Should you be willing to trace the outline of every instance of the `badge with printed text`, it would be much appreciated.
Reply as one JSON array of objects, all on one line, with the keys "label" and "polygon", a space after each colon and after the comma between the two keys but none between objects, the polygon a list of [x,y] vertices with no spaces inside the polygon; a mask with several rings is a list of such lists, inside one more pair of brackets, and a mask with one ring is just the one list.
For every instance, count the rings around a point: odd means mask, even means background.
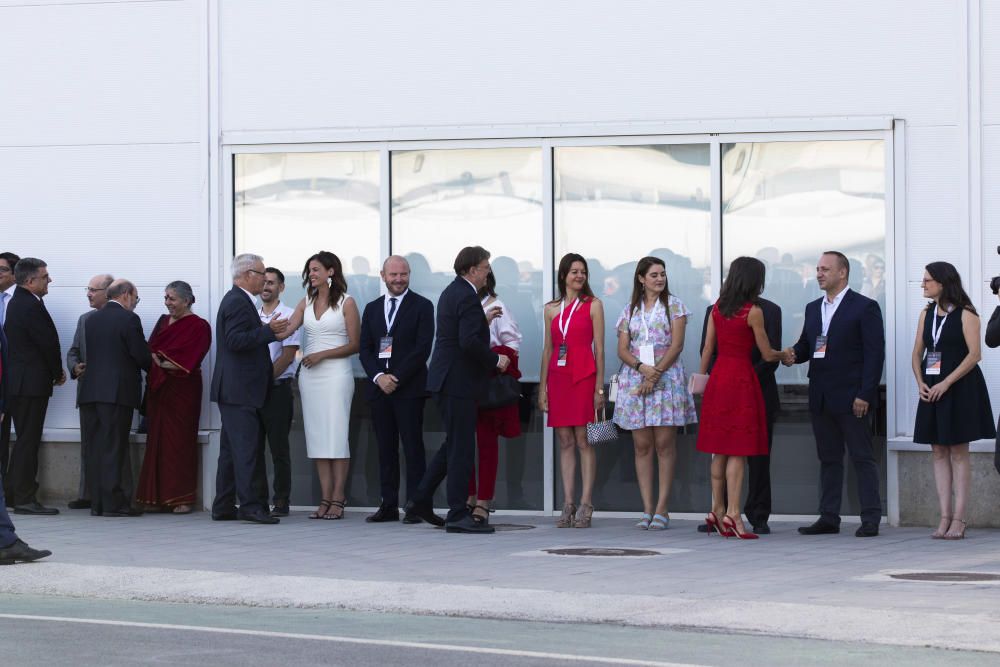
[{"label": "badge with printed text", "polygon": [[655,362],[654,359],[654,346],[651,344],[639,345],[639,359],[642,364],[649,366],[653,366]]},{"label": "badge with printed text", "polygon": [[392,355],[392,346],[393,338],[390,336],[386,336],[381,338],[380,337],[378,359],[390,359]]},{"label": "badge with printed text", "polygon": [[941,374],[942,366],[942,352],[928,352],[926,356],[925,373],[929,376],[938,376]]},{"label": "badge with printed text", "polygon": [[820,334],[816,339],[812,357],[815,359],[820,359],[825,358],[828,342],[828,337]]},{"label": "badge with printed text", "polygon": [[557,366],[566,366],[567,362],[568,349],[565,342],[559,345],[557,361]]}]

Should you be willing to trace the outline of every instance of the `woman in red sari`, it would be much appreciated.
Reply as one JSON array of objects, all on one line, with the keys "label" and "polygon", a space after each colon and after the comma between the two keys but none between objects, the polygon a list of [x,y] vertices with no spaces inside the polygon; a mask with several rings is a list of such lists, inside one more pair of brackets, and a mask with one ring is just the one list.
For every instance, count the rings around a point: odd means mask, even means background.
[{"label": "woman in red sari", "polygon": [[199,454],[197,439],[202,393],[201,364],[211,345],[211,328],[207,322],[190,311],[195,300],[191,286],[184,281],[175,281],[166,286],[164,299],[168,314],[160,317],[148,341],[154,364],[148,374],[148,388],[146,397],[147,443],[137,490],[137,500],[149,509],[184,514],[191,512],[196,496]]}]

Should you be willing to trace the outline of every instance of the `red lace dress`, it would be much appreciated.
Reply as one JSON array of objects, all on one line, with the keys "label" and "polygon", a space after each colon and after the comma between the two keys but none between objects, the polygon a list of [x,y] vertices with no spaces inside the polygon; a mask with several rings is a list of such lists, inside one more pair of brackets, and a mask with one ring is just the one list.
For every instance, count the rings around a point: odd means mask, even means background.
[{"label": "red lace dress", "polygon": [[699,451],[715,454],[739,456],[766,455],[768,451],[764,402],[758,380],[751,364],[751,355],[755,342],[752,329],[748,326],[747,317],[753,304],[747,303],[730,318],[723,317],[716,304],[711,313],[717,340],[717,358],[711,372],[703,398],[697,445]]}]

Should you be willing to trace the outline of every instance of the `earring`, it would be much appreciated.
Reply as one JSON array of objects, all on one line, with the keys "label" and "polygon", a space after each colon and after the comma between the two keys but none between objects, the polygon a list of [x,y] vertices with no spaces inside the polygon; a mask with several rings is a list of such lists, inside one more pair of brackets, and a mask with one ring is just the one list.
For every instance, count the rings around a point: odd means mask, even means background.
[{"label": "earring", "polygon": [[332,287],[332,277],[328,277],[326,283],[327,281],[327,284],[328,288]]}]

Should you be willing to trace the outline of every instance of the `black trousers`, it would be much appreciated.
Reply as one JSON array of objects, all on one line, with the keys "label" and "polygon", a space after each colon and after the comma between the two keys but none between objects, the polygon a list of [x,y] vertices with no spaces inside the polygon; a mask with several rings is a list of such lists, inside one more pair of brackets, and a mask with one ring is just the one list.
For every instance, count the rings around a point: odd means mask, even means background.
[{"label": "black trousers", "polygon": [[7,472],[4,478],[6,501],[10,507],[35,501],[38,488],[37,478],[38,466],[38,455],[49,397],[35,397],[17,396],[12,406],[12,418],[17,437],[11,450]]},{"label": "black trousers", "polygon": [[879,485],[879,470],[875,460],[871,434],[870,415],[860,419],[851,414],[834,414],[825,411],[810,414],[816,440],[818,457],[821,465],[821,494],[819,511],[822,519],[839,526],[844,476],[844,457],[845,447],[855,469],[861,510],[861,521],[879,524],[882,515]]},{"label": "black trousers", "polygon": [[263,447],[264,434],[259,409],[250,406],[219,403],[219,408],[222,420],[222,424],[216,481],[216,493],[212,509],[213,514],[229,514],[235,511],[235,506],[238,499],[241,515],[255,514],[263,511],[264,498],[258,495],[255,479],[259,453]]},{"label": "black trousers", "polygon": [[131,505],[131,491],[123,488],[121,472],[124,464],[128,459],[129,435],[134,407],[109,403],[88,403],[80,406],[88,442],[87,476],[92,504],[91,511],[97,513],[127,511]]},{"label": "black trousers", "polygon": [[475,452],[476,402],[471,398],[448,396],[439,393],[436,398],[446,432],[445,441],[432,459],[413,499],[417,503],[431,504],[434,492],[447,475],[447,499],[449,510],[446,520],[450,522],[458,521],[468,515],[466,503],[468,496],[468,482],[474,466]]},{"label": "black trousers", "polygon": [[770,454],[773,442],[773,432],[776,415],[772,412],[766,414],[768,441],[768,454],[747,457],[748,470],[747,493],[743,511],[752,526],[768,521],[772,510],[772,499],[770,469]]},{"label": "black trousers", "polygon": [[381,505],[389,507],[399,507],[400,461],[399,452],[400,440],[405,457],[407,500],[413,500],[426,469],[423,429],[424,397],[402,398],[391,395],[379,394],[371,402],[375,434],[378,443]]},{"label": "black trousers", "polygon": [[[94,420],[94,413],[83,410],[81,405],[79,415],[81,437],[80,468],[80,474],[77,499],[91,500],[91,491],[88,470],[91,450],[89,433],[93,432],[93,427],[87,423]],[[123,493],[129,498],[134,497],[134,478],[131,461],[131,448],[126,441],[120,474],[120,482]]]},{"label": "black trousers", "polygon": [[14,398],[8,398],[6,410],[2,420],[0,420],[0,478],[4,477],[7,471],[9,459],[10,437],[11,433],[13,402]]},{"label": "black trousers", "polygon": [[[290,380],[274,385],[268,395],[267,401],[260,411],[262,426],[266,439],[266,446],[270,451],[273,468],[273,495],[270,495],[274,505],[288,505],[291,491],[291,465],[289,435],[293,417],[293,394]],[[269,496],[266,468],[265,448],[261,447],[258,454],[256,477],[257,494],[266,502]]]}]

